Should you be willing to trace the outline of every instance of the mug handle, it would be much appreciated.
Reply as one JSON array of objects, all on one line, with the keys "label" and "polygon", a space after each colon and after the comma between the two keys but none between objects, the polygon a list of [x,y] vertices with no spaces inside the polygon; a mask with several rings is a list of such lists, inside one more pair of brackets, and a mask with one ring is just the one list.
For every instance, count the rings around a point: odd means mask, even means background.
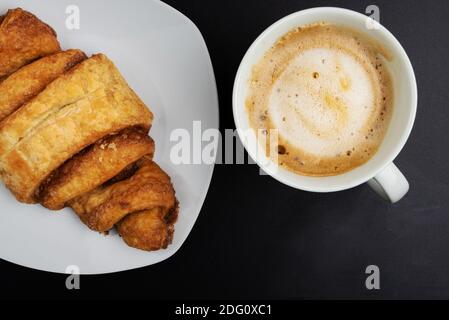
[{"label": "mug handle", "polygon": [[394,163],[391,163],[371,179],[367,182],[370,187],[383,198],[394,203],[398,201],[408,192],[409,188],[409,184],[406,178],[396,166]]}]

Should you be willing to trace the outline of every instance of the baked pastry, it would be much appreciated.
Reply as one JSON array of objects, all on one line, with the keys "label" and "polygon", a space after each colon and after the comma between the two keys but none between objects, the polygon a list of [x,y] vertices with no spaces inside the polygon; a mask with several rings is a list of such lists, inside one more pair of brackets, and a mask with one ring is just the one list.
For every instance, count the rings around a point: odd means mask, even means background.
[{"label": "baked pastry", "polygon": [[155,207],[155,208],[134,213],[127,216],[118,223],[117,228],[120,235],[126,243],[130,246],[138,249],[150,251],[164,249],[172,242],[174,230],[174,224],[176,221],[178,213],[178,208],[174,207],[166,213],[161,207]]},{"label": "baked pastry", "polygon": [[137,171],[128,178],[117,182],[101,186],[92,191],[72,200],[69,204],[84,223],[93,230],[101,232],[106,232],[116,226],[119,233],[128,245],[143,250],[156,250],[167,247],[173,236],[174,227],[178,214],[178,204],[172,184],[169,176],[155,163],[146,156],[137,162]]},{"label": "baked pastry", "polygon": [[138,169],[130,178],[108,185],[100,187],[75,199],[69,203],[80,218],[88,227],[96,231],[105,232],[111,229],[127,215],[136,212],[157,207],[161,209],[164,214],[175,208],[177,203],[174,190],[169,176],[155,163],[147,157],[143,157],[137,165]]},{"label": "baked pastry", "polygon": [[0,20],[0,78],[4,78],[17,70],[21,67],[38,58],[60,51],[60,45],[57,39],[56,32],[49,26],[40,20],[34,15],[19,8],[8,11]]},{"label": "baked pastry", "polygon": [[115,227],[128,245],[148,251],[166,248],[173,238],[174,227],[178,214],[178,202],[169,176],[152,160],[155,149],[154,142],[148,135],[154,115],[128,85],[112,62],[103,53],[87,58],[82,51],[74,49],[61,52],[53,30],[30,13],[19,9],[15,9],[0,17],[0,177],[19,201],[27,203],[41,203],[49,209],[57,210],[69,205],[91,229],[104,233]]},{"label": "baked pastry", "polygon": [[87,192],[92,190],[113,178],[145,155],[152,158],[154,153],[154,142],[148,135],[147,131],[137,128],[128,128],[115,135],[109,136],[98,141],[70,159],[53,173],[46,183],[40,185],[40,191],[37,197],[42,204],[49,209],[58,210],[63,208],[68,201]]},{"label": "baked pastry", "polygon": [[37,203],[35,193],[40,185],[53,171],[78,152],[105,136],[133,126],[149,129],[153,118],[152,114],[127,84],[113,64],[104,54],[98,54],[82,62],[47,86],[45,90],[6,119],[0,125],[0,173],[6,185],[20,202]]},{"label": "baked pastry", "polygon": [[23,67],[0,83],[0,121],[8,116],[25,103],[42,91],[47,85],[77,64],[86,59],[86,55],[81,50],[67,50],[43,58]]}]

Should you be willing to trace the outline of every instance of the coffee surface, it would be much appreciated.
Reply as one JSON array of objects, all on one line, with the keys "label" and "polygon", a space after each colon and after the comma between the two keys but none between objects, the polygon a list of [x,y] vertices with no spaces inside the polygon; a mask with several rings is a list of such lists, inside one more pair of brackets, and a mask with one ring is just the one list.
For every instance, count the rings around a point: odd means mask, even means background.
[{"label": "coffee surface", "polygon": [[275,146],[267,139],[267,155],[273,154],[269,150],[276,150],[276,161],[282,166],[298,174],[317,176],[336,175],[350,170],[368,161],[376,152],[387,130],[392,111],[393,99],[391,78],[384,62],[390,57],[382,48],[369,39],[345,27],[324,23],[319,23],[292,30],[277,41],[254,67],[250,83],[250,92],[246,104],[250,125],[255,130],[269,136],[273,129],[277,130],[278,138]]}]

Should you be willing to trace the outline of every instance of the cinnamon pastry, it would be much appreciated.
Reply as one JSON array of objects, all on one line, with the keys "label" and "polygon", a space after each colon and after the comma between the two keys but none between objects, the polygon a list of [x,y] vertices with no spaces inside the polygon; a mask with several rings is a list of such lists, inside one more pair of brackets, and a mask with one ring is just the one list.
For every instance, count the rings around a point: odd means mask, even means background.
[{"label": "cinnamon pastry", "polygon": [[134,213],[127,216],[118,223],[117,228],[120,235],[129,246],[139,249],[149,251],[162,249],[167,247],[172,242],[174,230],[174,224],[176,221],[178,212],[178,208],[176,207],[165,213],[160,207],[155,207],[155,208]]},{"label": "cinnamon pastry", "polygon": [[0,78],[4,78],[17,70],[24,65],[38,58],[60,51],[60,46],[55,31],[49,26],[41,21],[34,15],[19,8],[8,11],[0,20]]},{"label": "cinnamon pastry", "polygon": [[39,202],[49,209],[57,210],[69,205],[87,226],[96,231],[105,232],[115,227],[129,246],[149,251],[165,248],[171,243],[178,214],[178,202],[169,176],[152,160],[155,149],[154,142],[148,135],[154,115],[128,85],[112,62],[103,53],[87,58],[81,50],[69,50],[61,52],[53,30],[33,15],[20,9],[15,9],[0,17],[0,177],[19,201],[27,203]]},{"label": "cinnamon pastry", "polygon": [[124,130],[118,134],[107,137],[98,141],[94,144],[73,157],[60,167],[56,171],[45,183],[40,186],[40,191],[38,197],[39,201],[46,207],[50,209],[57,210],[62,209],[68,201],[84,193],[92,190],[118,175],[127,167],[146,155],[152,158],[154,151],[154,141],[150,138],[145,130],[141,130],[137,128],[130,128]]},{"label": "cinnamon pastry", "polygon": [[96,231],[105,232],[111,229],[128,214],[157,207],[161,209],[164,215],[177,206],[176,203],[175,193],[169,176],[155,163],[147,157],[143,157],[138,164],[138,170],[128,179],[106,186],[102,186],[71,201],[70,205],[87,226]]},{"label": "cinnamon pastry", "polygon": [[76,153],[107,135],[132,126],[139,126],[148,130],[152,122],[152,114],[127,84],[113,64],[104,54],[98,54],[82,62],[47,86],[45,90],[6,119],[0,125],[0,168],[2,177],[6,185],[20,202],[36,203],[35,194],[40,184],[56,169]]},{"label": "cinnamon pastry", "polygon": [[68,50],[63,52],[57,53],[38,60],[28,65],[23,67],[3,81],[0,85],[0,121],[4,119],[21,106],[39,93],[50,83],[74,66],[87,58],[85,54],[79,50]]},{"label": "cinnamon pastry", "polygon": [[132,176],[122,181],[104,185],[71,201],[70,205],[86,225],[95,231],[106,232],[116,226],[119,233],[127,244],[132,247],[148,251],[166,248],[172,241],[175,223],[178,216],[178,203],[176,199],[174,190],[169,177],[161,168],[148,157],[144,157],[137,164],[138,169]]}]

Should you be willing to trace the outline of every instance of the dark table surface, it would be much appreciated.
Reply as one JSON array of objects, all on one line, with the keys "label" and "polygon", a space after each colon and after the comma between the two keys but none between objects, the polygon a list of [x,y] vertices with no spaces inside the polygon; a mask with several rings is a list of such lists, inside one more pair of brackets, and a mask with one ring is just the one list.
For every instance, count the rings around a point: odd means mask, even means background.
[{"label": "dark table surface", "polygon": [[[209,192],[196,224],[184,245],[173,257],[157,265],[116,274],[81,277],[81,290],[66,290],[65,276],[37,271],[0,261],[0,297],[76,298],[270,298],[449,298],[449,87],[449,61],[447,54],[449,47],[449,2],[445,0],[414,1],[368,0],[324,1],[286,0],[218,1],[169,0],[169,4],[185,14],[199,27],[207,43],[214,66],[220,100],[220,128],[234,128],[231,101],[232,85],[239,62],[252,41],[268,26],[289,13],[314,6],[340,6],[363,12],[368,5],[375,4],[380,7],[381,21],[402,43],[414,66],[419,88],[419,101],[417,118],[411,137],[396,162],[412,185],[405,198],[395,205],[384,202],[366,185],[338,193],[318,194],[302,192],[284,185],[267,176],[260,176],[256,165],[216,165]],[[372,264],[379,266],[381,290],[365,289],[365,267]]]}]

